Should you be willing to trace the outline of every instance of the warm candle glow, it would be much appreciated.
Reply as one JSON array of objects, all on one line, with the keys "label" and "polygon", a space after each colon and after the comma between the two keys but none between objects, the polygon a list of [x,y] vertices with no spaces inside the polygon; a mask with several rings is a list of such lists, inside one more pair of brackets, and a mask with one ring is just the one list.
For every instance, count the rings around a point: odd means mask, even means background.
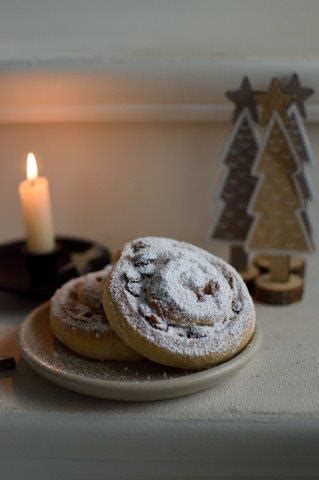
[{"label": "warm candle glow", "polygon": [[30,180],[34,180],[38,175],[38,169],[36,160],[35,156],[31,151],[27,156],[27,179]]},{"label": "warm candle glow", "polygon": [[34,254],[45,254],[53,251],[55,246],[50,197],[48,180],[43,176],[38,176],[38,169],[36,159],[31,151],[27,156],[27,160],[26,171],[27,179],[21,182],[19,186],[19,190],[26,231],[26,240],[28,250]]}]

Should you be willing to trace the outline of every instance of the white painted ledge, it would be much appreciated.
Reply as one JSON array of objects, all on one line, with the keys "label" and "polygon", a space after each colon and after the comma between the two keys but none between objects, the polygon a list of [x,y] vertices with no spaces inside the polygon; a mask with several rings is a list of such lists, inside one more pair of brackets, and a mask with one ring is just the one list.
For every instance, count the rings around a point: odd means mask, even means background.
[{"label": "white painted ledge", "polygon": [[265,89],[272,76],[284,77],[297,71],[304,85],[314,88],[318,92],[309,101],[309,121],[319,120],[318,0],[307,0],[306,5],[301,8],[300,0],[258,2],[251,0],[224,0],[219,2],[210,0],[177,0],[173,2],[152,0],[91,1],[73,0],[50,2],[46,0],[25,0],[21,2],[2,2],[0,20],[0,123],[32,122],[139,121],[228,121],[232,108],[223,95],[226,90],[236,88],[245,74],[249,75],[255,89]]},{"label": "white painted ledge", "polygon": [[140,61],[110,61],[101,57],[46,60],[40,59],[6,62],[0,57],[0,123],[75,122],[103,122],[114,121],[143,122],[172,122],[176,121],[195,122],[228,122],[234,107],[225,97],[225,91],[237,88],[245,74],[248,74],[255,89],[266,89],[269,81],[274,75],[284,79],[294,72],[299,74],[303,85],[313,87],[316,92],[307,104],[308,122],[319,122],[319,59],[269,59],[247,58],[211,59],[202,57],[198,59],[155,59]]},{"label": "white painted ledge", "polygon": [[[72,105],[63,104],[61,105],[32,105],[27,108],[23,107],[0,107],[0,124],[31,123],[84,122],[227,122],[231,119],[232,109],[231,105],[208,104],[169,104],[165,105],[157,104],[137,104],[115,105],[102,104]],[[311,105],[308,109],[307,123],[319,122],[319,105]]]}]

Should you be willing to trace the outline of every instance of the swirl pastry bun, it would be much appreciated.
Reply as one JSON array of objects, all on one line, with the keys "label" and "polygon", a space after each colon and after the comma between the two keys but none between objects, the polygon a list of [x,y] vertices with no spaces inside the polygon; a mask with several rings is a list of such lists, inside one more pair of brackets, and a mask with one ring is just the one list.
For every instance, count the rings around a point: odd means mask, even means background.
[{"label": "swirl pastry bun", "polygon": [[106,277],[103,298],[105,312],[113,329],[126,344],[150,360],[170,366],[191,369],[201,369],[223,362],[234,356],[246,346],[254,331],[255,325],[255,312],[253,302],[243,281],[237,272],[223,260],[201,249],[186,243],[164,238],[146,237],[137,239],[125,245],[120,258],[113,266],[110,274]]},{"label": "swirl pastry bun", "polygon": [[59,340],[71,350],[78,354],[89,358],[103,360],[132,361],[141,359],[140,355],[123,343],[111,328],[108,322],[103,309],[102,295],[104,278],[109,272],[111,267],[108,267],[101,271],[88,274],[69,281],[56,291],[51,300],[50,317],[50,322],[53,333]]}]

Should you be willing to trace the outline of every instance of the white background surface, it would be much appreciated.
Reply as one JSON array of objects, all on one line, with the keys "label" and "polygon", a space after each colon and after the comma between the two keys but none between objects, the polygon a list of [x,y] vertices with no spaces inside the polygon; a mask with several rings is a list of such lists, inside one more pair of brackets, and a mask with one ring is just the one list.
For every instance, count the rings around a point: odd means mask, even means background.
[{"label": "white background surface", "polygon": [[[191,0],[160,1],[152,0],[92,0],[89,5],[85,0],[58,0],[53,4],[47,1],[28,0],[9,3],[1,2],[1,18],[2,58],[19,59],[25,56],[50,57],[90,56],[95,51],[103,52],[103,57],[113,60],[120,58],[128,60],[134,52],[138,58],[146,59],[154,52],[162,58],[179,58],[182,54],[186,59],[196,56],[202,58],[248,56],[287,58],[302,56],[310,59],[318,56],[317,41],[317,25],[318,3],[314,0],[305,0],[302,9],[299,0],[266,1],[242,0],[200,0],[195,3]],[[14,50],[17,44],[20,51]]]}]

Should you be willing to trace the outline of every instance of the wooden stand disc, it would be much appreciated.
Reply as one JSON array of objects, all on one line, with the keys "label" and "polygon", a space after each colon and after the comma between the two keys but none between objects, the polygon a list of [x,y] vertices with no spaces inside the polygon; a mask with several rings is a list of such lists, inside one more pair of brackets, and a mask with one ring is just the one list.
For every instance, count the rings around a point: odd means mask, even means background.
[{"label": "wooden stand disc", "polygon": [[251,264],[246,271],[239,271],[239,273],[244,281],[250,293],[252,293],[254,288],[254,283],[260,272],[258,268],[255,265]]},{"label": "wooden stand disc", "polygon": [[[306,262],[302,259],[297,257],[290,257],[289,267],[289,271],[298,275],[299,275],[304,278]],[[267,256],[263,256],[259,255],[261,256],[257,256],[254,260],[255,265],[263,272],[267,272],[269,269],[269,262]]]},{"label": "wooden stand disc", "polygon": [[291,257],[290,259],[290,263],[289,268],[290,272],[299,275],[304,278],[305,272],[306,263],[305,260],[302,259],[297,257]]},{"label": "wooden stand disc", "polygon": [[265,303],[277,305],[287,305],[301,300],[303,293],[303,279],[299,276],[295,274],[290,274],[287,282],[276,282],[270,279],[270,274],[266,273],[261,275],[255,280],[254,287],[254,297],[259,301]]}]

